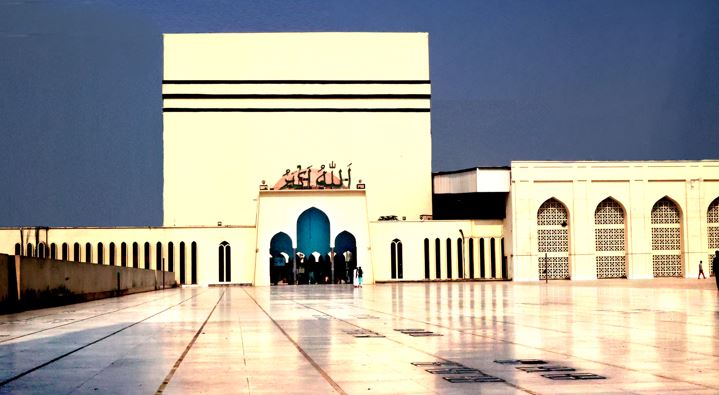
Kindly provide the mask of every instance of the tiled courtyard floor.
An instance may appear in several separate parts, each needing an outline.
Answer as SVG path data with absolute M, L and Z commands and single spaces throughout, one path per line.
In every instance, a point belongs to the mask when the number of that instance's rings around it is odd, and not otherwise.
M 719 296 L 713 278 L 705 280 L 684 279 L 575 281 L 541 283 L 479 282 L 382 284 L 355 289 L 350 286 L 219 287 L 175 289 L 0 316 L 0 393 L 303 393 L 502 394 L 658 393 L 719 394 Z M 539 359 L 544 364 L 522 364 L 515 360 Z M 553 374 L 566 380 L 556 380 L 543 376 Z M 583 374 L 593 379 L 577 380 Z

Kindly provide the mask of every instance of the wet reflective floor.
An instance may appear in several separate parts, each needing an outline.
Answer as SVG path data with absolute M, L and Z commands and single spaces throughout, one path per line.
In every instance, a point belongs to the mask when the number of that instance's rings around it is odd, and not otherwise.
M 0 393 L 323 393 L 482 394 L 674 393 L 719 394 L 719 298 L 713 278 L 706 280 L 683 279 L 576 281 L 542 283 L 480 282 L 383 284 L 356 289 L 345 285 L 308 286 L 184 288 L 147 293 L 22 313 L 0 316 Z

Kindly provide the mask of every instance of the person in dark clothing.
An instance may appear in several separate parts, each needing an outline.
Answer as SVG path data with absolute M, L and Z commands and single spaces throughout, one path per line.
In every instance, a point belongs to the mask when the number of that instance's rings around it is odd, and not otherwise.
M 719 290 L 719 250 L 717 250 L 712 261 L 712 270 L 715 277 L 716 282 L 718 290 Z

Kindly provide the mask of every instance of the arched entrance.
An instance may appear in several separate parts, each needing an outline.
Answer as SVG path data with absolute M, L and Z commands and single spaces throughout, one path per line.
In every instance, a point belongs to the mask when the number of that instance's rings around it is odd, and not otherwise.
M 334 267 L 335 281 L 343 281 L 347 283 L 352 283 L 352 273 L 357 264 L 357 256 L 356 239 L 349 231 L 343 231 L 335 237 L 335 246 L 334 250 L 335 254 L 334 261 Z
M 314 207 L 312 207 L 301 214 L 297 221 L 297 255 L 299 259 L 296 261 L 298 283 L 303 284 L 314 283 L 328 275 L 326 272 L 329 267 L 325 262 L 330 251 L 330 224 L 329 219 L 324 212 Z
M 279 283 L 286 283 L 288 284 L 293 282 L 292 268 L 294 259 L 293 255 L 292 242 L 290 236 L 283 232 L 279 232 L 272 237 L 270 244 L 270 280 L 272 284 L 276 285 Z

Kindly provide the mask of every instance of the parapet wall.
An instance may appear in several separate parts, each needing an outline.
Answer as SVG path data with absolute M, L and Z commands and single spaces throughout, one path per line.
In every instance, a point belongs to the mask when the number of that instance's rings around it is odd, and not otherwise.
M 122 267 L 73 262 L 0 254 L 0 313 L 73 303 L 140 292 L 162 289 L 176 286 L 174 273 L 128 267 Z

